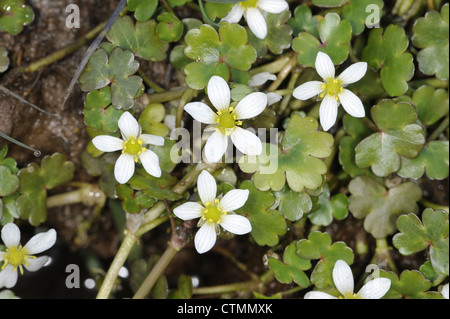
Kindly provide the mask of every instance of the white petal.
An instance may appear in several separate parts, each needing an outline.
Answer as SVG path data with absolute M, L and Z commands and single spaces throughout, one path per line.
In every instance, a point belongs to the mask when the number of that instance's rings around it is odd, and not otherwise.
M 246 11 L 245 15 L 246 17 L 247 23 L 250 29 L 254 34 L 254 35 L 260 39 L 264 39 L 266 37 L 267 33 L 267 25 L 265 20 L 263 16 L 259 10 L 255 8 L 248 8 Z
M 212 111 L 210 107 L 205 104 L 201 102 L 192 102 L 185 105 L 184 110 L 192 116 L 196 121 L 207 124 L 212 124 L 216 123 L 216 121 L 217 115 Z
M 278 102 L 282 99 L 282 96 L 276 93 L 272 92 L 269 92 L 265 95 L 267 95 L 267 102 L 268 106 L 272 105 Z
M 198 253 L 201 254 L 206 252 L 210 250 L 214 245 L 216 241 L 216 237 L 217 237 L 215 229 L 215 223 L 211 223 L 207 222 L 203 224 L 197 232 L 195 236 L 194 241 L 195 247 Z
M 364 106 L 361 100 L 352 92 L 344 88 L 343 92 L 339 93 L 338 96 L 341 103 L 343 107 L 347 113 L 354 117 L 360 118 L 365 117 L 365 111 Z
M 272 81 L 276 80 L 277 76 L 268 72 L 262 72 L 253 76 L 250 80 L 248 84 L 248 86 L 253 87 L 259 86 L 264 84 L 268 81 L 270 80 Z
M 262 144 L 260 139 L 256 135 L 249 131 L 236 126 L 234 130 L 230 136 L 233 143 L 240 152 L 244 154 L 253 155 L 260 155 L 262 152 Z
M 352 295 L 354 290 L 354 281 L 352 272 L 350 266 L 346 262 L 342 260 L 338 260 L 335 264 L 332 274 L 334 283 L 339 292 L 344 296 L 348 295 Z
M 190 220 L 201 217 L 204 207 L 198 203 L 194 202 L 187 202 L 177 207 L 173 210 L 174 214 L 179 218 L 183 220 Z
M 328 96 L 330 95 L 326 95 L 322 102 L 319 110 L 320 122 L 324 131 L 328 131 L 335 123 L 337 118 L 338 110 L 338 101 L 333 97 Z
M 381 299 L 388 291 L 390 289 L 391 283 L 390 279 L 386 278 L 377 278 L 370 281 L 364 285 L 358 293 L 358 297 L 359 296 L 363 299 Z
M 241 19 L 244 12 L 244 9 L 239 4 L 235 4 L 230 11 L 221 21 L 225 21 L 230 23 L 238 23 Z
M 288 9 L 288 4 L 286 1 L 282 0 L 259 0 L 257 6 L 261 9 L 267 12 L 276 14 Z
M 327 293 L 316 291 L 312 291 L 305 294 L 304 299 L 338 299 L 338 298 L 331 295 Z
M 28 271 L 33 272 L 37 271 L 40 269 L 48 262 L 49 258 L 48 256 L 42 256 L 35 259 L 28 259 L 28 265 L 25 265 L 25 267 Z
M 367 71 L 367 63 L 365 62 L 359 62 L 352 65 L 345 70 L 339 75 L 338 79 L 341 80 L 343 85 L 347 85 L 358 81 L 362 78 L 363 78 Z
M 122 150 L 124 145 L 124 141 L 121 139 L 116 137 L 105 135 L 100 135 L 93 138 L 92 142 L 97 149 L 103 152 L 112 152 L 120 150 Z
M 226 212 L 230 212 L 240 208 L 244 205 L 247 200 L 249 195 L 249 190 L 234 189 L 225 194 L 218 204 L 218 207 L 222 209 L 222 210 Z
M 141 134 L 139 138 L 143 140 L 144 142 L 144 144 L 149 144 L 159 146 L 163 146 L 165 142 L 165 140 L 163 137 L 149 134 Z
M 237 105 L 234 112 L 238 119 L 250 119 L 262 113 L 267 105 L 267 94 L 259 92 L 255 92 L 248 95 L 241 100 Z
M 208 139 L 206 143 L 204 148 L 206 160 L 209 162 L 214 163 L 219 161 L 225 153 L 227 149 L 228 145 L 228 137 L 220 132 L 216 130 Z
M 3 241 L 3 242 L 7 248 L 12 247 L 18 247 L 20 243 L 21 234 L 19 228 L 13 223 L 8 223 L 2 228 L 1 233 L 1 237 Z
M 9 289 L 15 286 L 17 282 L 18 276 L 18 271 L 13 269 L 15 268 L 14 267 L 8 264 L 4 269 L 0 271 L 0 288 L 4 287 Z
M 34 255 L 40 253 L 49 249 L 50 248 L 55 244 L 57 236 L 55 229 L 51 229 L 46 232 L 40 233 L 33 236 L 27 243 L 24 247 L 28 254 Z
M 134 156 L 126 154 L 121 154 L 123 155 L 120 155 L 115 164 L 114 173 L 116 179 L 120 184 L 124 184 L 133 176 L 135 168 L 135 165 Z
M 162 173 L 159 164 L 159 159 L 157 155 L 152 151 L 150 150 L 146 150 L 139 155 L 139 159 L 141 162 L 145 170 L 151 175 L 155 177 L 160 177 Z
M 220 111 L 228 111 L 230 103 L 231 96 L 230 89 L 227 82 L 223 78 L 219 76 L 212 76 L 208 83 L 207 90 L 208 97 L 211 102 L 216 109 Z M 210 124 L 212 123 L 207 123 Z
M 197 181 L 197 185 L 198 193 L 203 204 L 210 203 L 214 203 L 216 196 L 217 190 L 217 186 L 216 182 L 214 178 L 208 171 L 204 170 L 200 173 L 200 174 Z
M 323 83 L 318 81 L 309 81 L 299 86 L 293 91 L 293 95 L 296 99 L 303 100 L 307 100 L 318 95 L 324 91 L 322 87 Z
M 318 73 L 324 80 L 334 79 L 335 75 L 335 68 L 333 63 L 331 59 L 326 53 L 320 52 L 319 52 L 316 57 L 315 66 Z
M 449 299 L 449 285 L 448 283 L 446 284 L 442 287 L 441 292 L 442 296 L 446 299 Z
M 243 216 L 234 214 L 229 214 L 227 215 L 222 217 L 220 224 L 224 229 L 231 233 L 238 235 L 243 235 L 251 232 L 252 228 L 250 223 L 248 219 Z
M 120 130 L 122 134 L 125 139 L 137 138 L 140 132 L 140 127 L 137 120 L 136 120 L 132 114 L 128 112 L 124 112 L 118 121 L 118 125 Z

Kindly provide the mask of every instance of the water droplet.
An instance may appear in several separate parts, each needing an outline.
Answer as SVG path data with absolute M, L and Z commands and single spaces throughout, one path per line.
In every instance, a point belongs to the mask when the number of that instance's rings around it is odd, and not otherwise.
M 35 150 L 37 151 L 34 151 L 34 156 L 36 157 L 40 157 L 41 156 L 41 152 L 39 150 Z

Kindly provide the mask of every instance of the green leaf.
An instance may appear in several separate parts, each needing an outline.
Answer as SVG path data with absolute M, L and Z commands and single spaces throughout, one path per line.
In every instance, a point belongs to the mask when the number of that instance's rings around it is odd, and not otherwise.
M 236 69 L 242 71 L 248 71 L 256 59 L 256 50 L 251 46 L 247 44 L 247 33 L 244 28 L 237 24 L 233 24 L 223 23 L 223 27 L 219 28 L 219 33 L 212 27 L 208 25 L 203 25 L 198 29 L 192 29 L 186 34 L 185 39 L 187 46 L 184 52 L 186 56 L 192 60 L 196 61 L 189 64 L 185 67 L 186 81 L 189 87 L 198 90 L 204 89 L 212 75 L 217 75 L 222 77 L 228 81 L 230 74 L 230 68 Z
M 432 209 L 428 208 L 422 212 L 422 221 L 414 214 L 403 215 L 398 218 L 397 223 L 397 227 L 400 232 L 393 237 L 393 245 L 399 250 L 402 255 L 411 255 L 429 248 L 429 252 L 430 260 L 437 274 L 442 275 L 449 275 L 449 220 L 448 213 L 442 210 L 433 211 Z
M 34 20 L 35 16 L 33 11 L 31 7 L 25 4 L 25 0 L 0 0 L 0 32 L 4 31 L 12 35 L 17 35 L 22 31 L 24 27 L 30 24 Z
M 352 31 L 355 36 L 363 32 L 366 26 L 367 21 L 373 13 L 375 19 L 375 15 L 379 13 L 379 19 L 381 19 L 382 10 L 385 3 L 381 0 L 348 0 L 348 4 L 343 7 L 342 12 L 342 18 L 343 18 L 349 21 L 352 27 Z M 380 21 L 376 19 L 368 21 L 372 24 Z
M 370 177 L 365 176 L 361 176 L 352 180 L 349 184 L 349 190 L 351 194 L 349 198 L 350 202 L 348 207 L 353 216 L 359 219 L 364 219 L 364 229 L 375 237 L 381 239 L 392 234 L 397 230 L 396 223 L 398 216 L 412 212 L 416 213 L 418 210 L 417 202 L 422 198 L 422 191 L 420 187 L 411 182 L 406 182 L 393 187 L 388 190 L 383 186 Z
M 321 7 L 338 7 L 342 5 L 347 1 L 345 0 L 312 0 L 313 5 Z
M 137 56 L 146 60 L 153 61 L 163 61 L 166 57 L 166 52 L 170 46 L 167 42 L 161 41 L 156 32 L 157 22 L 153 20 L 151 20 L 144 22 L 138 22 L 134 24 L 130 16 L 125 16 L 118 19 L 111 28 L 107 35 L 107 39 L 116 46 L 118 46 L 124 49 L 132 51 Z
M 122 110 L 118 110 L 111 105 L 111 87 L 106 87 L 99 90 L 95 90 L 90 92 L 87 96 L 85 102 L 84 109 L 84 113 L 85 121 L 86 125 L 91 127 L 96 130 L 112 133 L 118 130 L 118 121 L 123 112 Z
M 127 213 L 140 213 L 143 209 L 147 209 L 151 207 L 155 203 L 155 199 L 146 195 L 141 191 L 134 191 L 131 187 L 126 184 L 121 184 L 116 186 L 116 193 L 118 197 L 121 201 L 122 207 Z
M 286 187 L 280 191 L 275 192 L 279 205 L 278 209 L 288 220 L 292 221 L 296 221 L 302 218 L 304 214 L 305 214 L 311 211 L 313 204 L 310 196 L 305 192 L 298 193 L 291 190 L 287 187 Z
M 174 193 L 170 188 L 177 183 L 177 178 L 164 171 L 163 170 L 162 175 L 159 179 L 150 175 L 143 169 L 137 168 L 135 173 L 128 183 L 133 189 L 142 191 L 146 195 L 153 198 L 161 200 L 166 199 L 172 201 L 180 199 L 181 195 Z
M 434 75 L 441 80 L 449 80 L 449 5 L 447 2 L 442 8 L 440 13 L 436 11 L 430 11 L 426 13 L 425 17 L 417 19 L 413 27 L 413 34 L 412 41 L 414 46 L 421 49 L 417 55 L 417 59 L 420 71 L 427 75 Z
M 135 60 L 132 52 L 115 47 L 109 56 L 104 49 L 99 49 L 92 55 L 84 72 L 80 77 L 81 89 L 84 91 L 91 91 L 103 88 L 111 84 L 111 95 L 112 105 L 117 109 L 122 109 L 127 110 L 134 106 L 134 100 L 143 93 L 143 89 L 142 78 L 133 74 L 139 69 L 139 63 Z
M 327 173 L 327 168 L 322 159 L 327 157 L 331 154 L 334 141 L 332 135 L 325 132 L 317 131 L 318 121 L 311 117 L 303 117 L 295 113 L 291 118 L 287 127 L 281 144 L 281 148 L 271 144 L 266 144 L 265 152 L 261 155 L 257 156 L 245 156 L 240 159 L 239 164 L 241 170 L 247 173 L 251 173 L 255 172 L 254 179 L 255 186 L 259 189 L 264 190 L 271 189 L 275 191 L 280 190 L 284 187 L 286 181 L 293 191 L 300 192 L 304 189 L 310 190 L 314 190 L 320 187 L 323 182 L 323 176 Z
M 449 109 L 448 107 L 449 103 L 449 96 L 447 91 L 443 89 L 435 89 L 429 86 L 425 85 L 418 88 L 414 93 L 412 97 L 412 102 L 415 106 L 417 110 L 421 123 L 428 126 L 433 124 L 437 122 L 448 113 Z
M 183 33 L 183 25 L 181 21 L 174 15 L 168 12 L 165 12 L 158 15 L 157 19 L 158 23 L 156 29 L 157 34 L 160 40 L 168 42 L 174 42 L 178 41 L 181 37 Z
M 291 44 L 292 36 L 292 27 L 286 23 L 291 16 L 291 12 L 288 9 L 279 14 L 274 14 L 268 13 L 264 11 L 262 13 L 266 21 L 268 31 L 266 37 L 262 39 L 257 38 L 250 30 L 248 31 L 249 37 L 249 43 L 257 49 L 259 58 L 266 55 L 268 50 L 272 53 L 278 55 L 282 53 L 286 49 L 290 48 Z
M 323 289 L 335 285 L 332 277 L 332 273 L 336 260 L 344 260 L 347 264 L 351 265 L 354 259 L 354 255 L 352 249 L 346 246 L 346 244 L 342 242 L 338 242 L 332 243 L 332 237 L 327 233 L 323 233 L 318 231 L 314 231 L 309 234 L 308 239 L 302 239 L 297 244 L 297 255 L 301 258 L 309 260 L 318 260 L 310 277 L 311 282 L 319 289 Z
M 6 224 L 14 221 L 14 219 L 20 218 L 16 204 L 16 200 L 19 195 L 17 192 L 7 197 L 0 198 L 0 225 L 4 226 Z
M 308 217 L 314 225 L 322 226 L 326 226 L 330 225 L 334 218 L 341 220 L 347 217 L 348 213 L 348 207 L 349 201 L 346 195 L 342 193 L 339 193 L 333 196 L 330 196 L 330 190 L 327 184 L 324 188 L 323 193 L 319 196 L 318 201 L 318 208 L 312 211 L 308 216 Z
M 432 141 L 426 145 L 424 147 L 415 159 L 402 158 L 402 164 L 401 168 L 398 172 L 399 175 L 405 178 L 409 178 L 420 179 L 426 172 L 427 178 L 434 180 L 443 180 L 449 176 L 449 141 L 442 141 Z
M 286 284 L 291 284 L 293 280 L 298 286 L 306 288 L 310 284 L 308 276 L 306 275 L 304 271 L 310 269 L 311 265 L 310 261 L 299 257 L 296 253 L 297 248 L 295 242 L 286 247 L 283 256 L 283 262 L 275 258 L 270 257 L 268 261 L 269 267 L 274 271 L 276 279 L 280 282 Z
M 63 154 L 56 153 L 52 155 L 44 157 L 40 166 L 35 163 L 30 163 L 27 167 L 20 170 L 18 174 L 20 181 L 20 186 L 19 190 L 21 195 L 17 198 L 17 208 L 22 219 L 28 219 L 31 225 L 36 226 L 45 221 L 47 217 L 47 207 L 46 203 L 47 197 L 47 191 L 67 183 L 74 177 L 75 166 L 72 162 L 67 161 Z
M 408 82 L 414 75 L 414 69 L 413 57 L 410 53 L 406 52 L 409 42 L 404 29 L 398 25 L 389 25 L 383 33 L 383 28 L 376 28 L 371 31 L 369 37 L 368 42 L 362 53 L 362 60 L 366 62 L 378 71 L 381 69 L 380 74 L 383 86 L 390 96 L 399 96 L 404 94 L 408 88 Z
M 319 37 L 318 30 L 318 21 L 317 17 L 312 15 L 311 9 L 306 5 L 300 5 L 295 8 L 294 13 L 294 17 L 290 18 L 288 23 L 293 29 L 293 33 L 296 37 L 300 32 L 305 31 L 317 38 Z
M 286 234 L 286 223 L 282 214 L 275 210 L 271 209 L 275 202 L 275 198 L 270 191 L 261 191 L 255 188 L 252 182 L 244 180 L 240 186 L 240 189 L 248 189 L 250 193 L 248 199 L 243 207 L 237 210 L 235 212 L 247 217 L 251 223 L 252 229 L 251 234 L 256 243 L 261 246 L 266 245 L 273 247 L 279 243 L 279 236 Z
M 169 134 L 169 128 L 163 123 L 161 123 L 164 119 L 166 112 L 164 105 L 159 103 L 154 103 L 147 106 L 144 110 L 139 117 L 138 121 L 142 128 L 142 132 L 146 134 L 150 134 L 164 137 Z
M 128 0 L 128 4 L 127 8 L 129 11 L 134 12 L 134 15 L 137 21 L 144 22 L 150 19 L 151 17 L 155 12 L 159 2 L 158 0 Z
M 170 299 L 189 299 L 192 297 L 193 293 L 193 287 L 192 280 L 191 276 L 185 275 L 181 275 L 178 280 L 178 285 L 177 289 L 171 292 L 168 297 Z
M 356 164 L 361 168 L 371 167 L 372 171 L 378 176 L 386 176 L 399 170 L 401 165 L 401 157 L 410 158 L 415 158 L 424 146 L 425 140 L 422 127 L 415 123 L 418 118 L 416 110 L 411 104 L 403 102 L 397 103 L 391 100 L 384 100 L 371 109 L 371 115 L 374 122 L 381 131 L 371 135 L 360 142 L 356 148 Z
M 442 299 L 439 293 L 434 291 L 428 291 L 431 287 L 431 282 L 425 278 L 423 274 L 416 270 L 405 270 L 401 273 L 399 278 L 394 272 L 387 272 L 383 270 L 380 270 L 380 277 L 387 278 L 391 280 L 391 286 L 389 290 L 383 299 Z
M 345 114 L 343 118 L 343 125 L 347 135 L 343 137 L 340 141 L 339 146 L 339 161 L 342 166 L 343 170 L 353 178 L 360 175 L 364 175 L 368 172 L 368 168 L 361 168 L 356 165 L 355 158 L 355 149 L 358 144 L 372 132 L 369 128 L 367 128 L 361 120 L 353 117 L 347 114 Z
M 19 179 L 17 175 L 13 174 L 13 173 L 9 167 L 4 165 L 0 165 L 0 197 L 5 197 L 10 195 L 14 193 L 19 187 Z
M 0 73 L 4 72 L 8 69 L 10 61 L 8 57 L 8 52 L 5 47 L 1 46 L 0 47 Z
M 341 20 L 338 14 L 334 13 L 328 13 L 325 18 L 319 21 L 318 26 L 319 36 L 320 40 L 313 35 L 307 32 L 302 32 L 293 40 L 292 45 L 293 50 L 298 53 L 298 62 L 302 65 L 312 67 L 314 66 L 317 55 L 319 51 L 323 52 L 329 55 L 335 65 L 338 65 L 344 62 L 347 58 L 349 53 L 352 34 L 351 26 L 348 20 Z

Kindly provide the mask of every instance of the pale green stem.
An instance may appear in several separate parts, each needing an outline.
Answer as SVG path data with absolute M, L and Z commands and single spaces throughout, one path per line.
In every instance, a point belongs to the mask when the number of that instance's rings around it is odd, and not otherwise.
M 166 250 L 155 265 L 152 270 L 141 285 L 134 295 L 132 299 L 141 299 L 145 298 L 152 288 L 155 283 L 162 274 L 166 268 L 178 252 L 180 250 L 173 247 L 170 242 Z
M 272 74 L 275 74 L 281 71 L 285 65 L 289 62 L 290 58 L 291 57 L 287 54 L 280 57 L 276 60 L 272 62 L 266 64 L 259 67 L 253 68 L 248 73 L 252 76 L 256 74 L 264 72 L 268 72 Z
M 227 284 L 208 287 L 204 287 L 194 288 L 193 290 L 193 294 L 196 295 L 219 294 L 228 293 L 239 291 L 251 291 L 257 288 L 258 284 L 258 282 L 251 280 L 250 281 Z
M 432 133 L 428 138 L 427 141 L 428 142 L 432 141 L 438 138 L 441 133 L 446 129 L 448 128 L 449 124 L 449 115 L 446 116 L 446 117 Z
M 195 91 L 191 89 L 187 89 L 183 94 L 181 98 L 180 99 L 179 104 L 177 109 L 176 120 L 176 127 L 179 128 L 181 127 L 182 118 L 185 105 L 192 99 L 194 92 Z
M 449 210 L 449 206 L 447 206 L 439 205 L 424 199 L 420 200 L 420 202 L 423 206 L 430 208 L 432 208 L 434 210 L 445 210 L 448 214 Z
M 124 264 L 130 252 L 137 240 L 137 237 L 133 234 L 126 232 L 125 236 L 119 249 L 105 277 L 97 295 L 97 299 L 106 299 L 108 298 L 113 287 L 114 283 L 121 268 Z
M 269 86 L 268 91 L 272 92 L 276 90 L 286 78 L 290 73 L 294 67 L 298 64 L 297 58 L 297 54 L 296 53 L 292 53 L 288 61 L 278 74 L 276 80 Z

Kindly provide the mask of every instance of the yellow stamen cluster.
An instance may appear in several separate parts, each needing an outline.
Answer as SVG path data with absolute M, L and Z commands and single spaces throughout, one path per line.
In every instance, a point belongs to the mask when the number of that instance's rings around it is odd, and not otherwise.
M 18 247 L 13 247 L 7 248 L 4 254 L 3 253 L 4 263 L 2 267 L 2 270 L 9 264 L 14 267 L 14 271 L 17 271 L 17 268 L 19 268 L 21 274 L 23 274 L 23 266 L 28 266 L 28 259 L 33 259 L 37 257 L 30 255 L 27 254 L 26 248 L 25 250 L 21 245 Z
M 221 221 L 223 216 L 227 214 L 227 213 L 223 211 L 220 207 L 216 206 L 219 204 L 219 200 L 215 199 L 214 203 L 206 202 L 205 204 L 206 208 L 204 209 L 202 213 L 203 213 L 202 220 L 207 221 L 211 223 L 215 223 L 219 224 Z
M 242 121 L 238 120 L 236 114 L 234 114 L 234 108 L 230 106 L 227 112 L 217 111 L 218 117 L 217 115 L 216 121 L 218 124 L 217 129 L 221 131 L 222 133 L 226 135 L 230 135 L 233 130 L 234 130 L 236 126 L 238 126 L 242 125 Z
M 339 99 L 338 94 L 342 92 L 345 89 L 342 87 L 342 83 L 340 80 L 336 79 L 329 79 L 326 83 L 322 84 L 323 93 L 319 96 L 322 98 L 326 96 L 324 95 L 330 95 L 328 96 L 333 97 L 337 100 Z
M 345 294 L 343 298 L 342 296 L 338 298 L 341 299 L 362 299 L 358 294 L 354 293 L 347 293 L 349 294 Z
M 135 163 L 136 162 L 138 162 L 138 157 L 142 152 L 146 151 L 146 148 L 142 146 L 144 144 L 143 140 L 131 138 L 127 141 L 124 142 L 123 150 L 122 153 L 124 154 L 128 154 L 134 156 Z
M 257 6 L 258 0 L 246 0 L 248 1 L 243 1 L 239 2 L 239 5 L 243 7 L 244 9 L 251 8 L 256 8 Z

